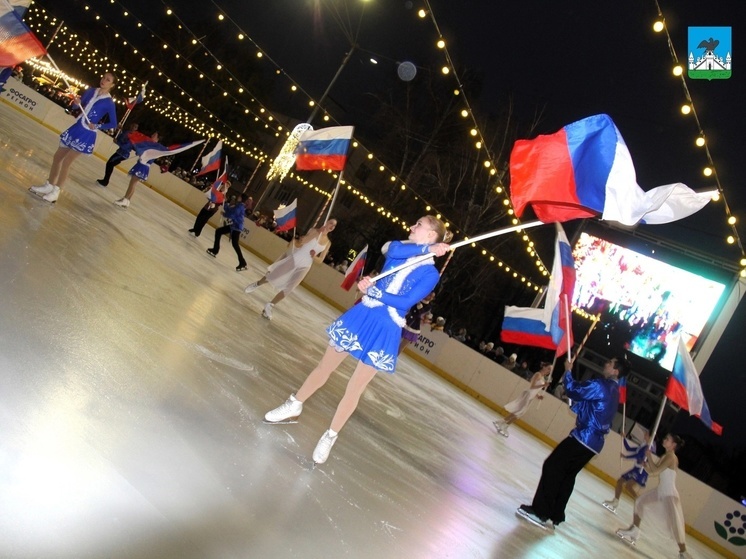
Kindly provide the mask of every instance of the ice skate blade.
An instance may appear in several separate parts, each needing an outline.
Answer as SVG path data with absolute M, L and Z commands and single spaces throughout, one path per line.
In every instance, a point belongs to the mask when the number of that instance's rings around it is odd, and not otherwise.
M 264 422 L 262 423 L 269 425 L 279 425 L 296 424 L 300 421 L 296 420 L 298 419 L 284 420 L 273 422 L 272 422 L 265 419 L 261 421 Z
M 55 200 L 50 202 L 44 199 L 44 196 L 46 196 L 46 194 L 38 193 L 29 188 L 28 191 L 30 193 L 36 197 L 47 203 L 52 205 L 56 203 L 57 200 Z
M 631 546 L 636 546 L 636 541 L 622 535 L 617 532 L 616 531 L 616 536 L 627 544 Z
M 541 523 L 537 522 L 521 509 L 520 508 L 515 511 L 516 516 L 525 520 L 531 524 L 542 529 L 543 530 L 548 532 L 551 530 L 547 526 Z

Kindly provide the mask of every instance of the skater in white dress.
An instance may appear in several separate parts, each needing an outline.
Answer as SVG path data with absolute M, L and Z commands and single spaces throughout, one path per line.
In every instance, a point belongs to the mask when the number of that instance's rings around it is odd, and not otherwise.
M 325 384 L 336 369 L 348 355 L 352 355 L 358 362 L 332 419 L 330 427 L 322 436 L 313 453 L 313 460 L 317 465 L 326 461 L 340 431 L 355 410 L 362 394 L 377 372 L 394 373 L 396 366 L 401 330 L 405 323 L 405 313 L 434 289 L 440 277 L 431 257 L 380 279 L 375 285 L 368 276 L 358 282 L 358 289 L 365 294 L 360 301 L 334 321 L 327 329 L 329 344 L 321 360 L 296 393 L 280 406 L 265 415 L 265 423 L 281 423 L 299 416 L 307 399 Z M 385 245 L 382 251 L 386 256 L 383 272 L 424 255 L 443 256 L 451 247 L 442 241 L 446 236 L 446 229 L 442 222 L 433 216 L 425 216 L 412 226 L 408 242 L 393 241 Z
M 335 228 L 337 223 L 336 219 L 330 219 L 319 229 L 312 228 L 301 239 L 291 241 L 289 248 L 281 257 L 268 267 L 267 272 L 261 279 L 247 286 L 243 291 L 247 294 L 251 293 L 260 286 L 268 282 L 278 291 L 274 298 L 264 306 L 262 315 L 266 318 L 271 320 L 273 307 L 301 283 L 311 268 L 314 260 L 322 263 L 332 244 L 328 236 Z
M 519 418 L 523 416 L 527 411 L 531 403 L 535 399 L 543 399 L 543 393 L 549 385 L 553 367 L 551 363 L 545 362 L 541 362 L 539 371 L 533 374 L 531 379 L 529 388 L 523 391 L 519 397 L 505 405 L 505 409 L 510 414 L 503 419 L 493 422 L 498 432 L 505 437 L 508 437 L 508 427 Z
M 684 517 L 678 492 L 675 484 L 678 467 L 678 459 L 675 452 L 685 444 L 680 437 L 672 434 L 667 434 L 662 443 L 666 454 L 657 462 L 649 449 L 645 468 L 650 475 L 658 475 L 660 485 L 636 498 L 634 510 L 633 525 L 626 529 L 619 529 L 615 534 L 629 543 L 635 544 L 640 534 L 640 526 L 644 512 L 652 511 L 664 517 L 673 536 L 679 547 L 679 558 L 684 559 L 690 557 L 686 551 Z

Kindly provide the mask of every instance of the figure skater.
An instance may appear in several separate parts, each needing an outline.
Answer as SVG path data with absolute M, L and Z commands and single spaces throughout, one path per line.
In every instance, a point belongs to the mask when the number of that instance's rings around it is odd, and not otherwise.
M 378 371 L 393 373 L 396 366 L 399 342 L 406 312 L 433 290 L 440 277 L 434 263 L 434 256 L 442 256 L 451 248 L 443 241 L 446 237 L 446 229 L 442 222 L 433 216 L 424 216 L 411 227 L 409 242 L 391 241 L 381 249 L 387 257 L 382 271 L 386 271 L 417 257 L 430 253 L 433 257 L 380 279 L 375 285 L 367 275 L 358 282 L 358 289 L 365 294 L 359 304 L 353 306 L 327 328 L 330 342 L 322 359 L 306 379 L 296 394 L 292 394 L 286 402 L 264 415 L 267 423 L 283 422 L 301 415 L 304 402 L 328 381 L 331 374 L 349 354 L 359 360 L 332 419 L 330 427 L 321 437 L 313 453 L 313 462 L 320 465 L 326 461 L 340 431 L 355 410 L 363 392 Z
M 505 409 L 510 413 L 502 420 L 498 420 L 493 422 L 499 434 L 505 437 L 509 436 L 508 429 L 509 425 L 525 414 L 534 399 L 543 399 L 543 393 L 549 385 L 553 368 L 552 363 L 545 362 L 541 362 L 539 371 L 532 375 L 529 388 L 521 393 L 519 397 L 506 404 Z
M 199 237 L 204 227 L 212 216 L 218 211 L 225 201 L 225 194 L 229 189 L 232 184 L 228 181 L 224 182 L 217 180 L 212 186 L 208 194 L 208 201 L 200 211 L 196 217 L 193 227 L 188 231 L 192 236 Z
M 401 354 L 405 347 L 410 344 L 418 341 L 423 316 L 429 313 L 432 307 L 432 302 L 435 297 L 435 293 L 431 293 L 409 310 L 405 317 L 405 324 L 402 330 L 402 334 L 398 354 Z
M 522 504 L 516 512 L 521 517 L 547 530 L 554 530 L 555 526 L 565 520 L 565 509 L 573 491 L 577 475 L 590 460 L 601 451 L 618 407 L 619 392 L 617 379 L 626 375 L 628 371 L 626 362 L 615 358 L 606 362 L 601 373 L 602 378 L 595 378 L 582 382 L 576 381 L 571 373 L 572 362 L 567 360 L 565 366 L 566 371 L 563 380 L 567 396 L 573 401 L 572 408 L 576 415 L 576 424 L 570 435 L 557 446 L 544 462 L 541 476 L 531 505 Z
M 101 79 L 98 88 L 89 88 L 81 97 L 75 96 L 71 106 L 81 108 L 81 113 L 76 122 L 60 135 L 60 144 L 53 157 L 52 165 L 47 179 L 43 185 L 30 187 L 30 191 L 43 198 L 46 202 L 54 203 L 58 200 L 60 191 L 66 181 L 70 167 L 74 161 L 82 154 L 89 155 L 93 152 L 97 135 L 95 130 L 107 130 L 115 128 L 117 124 L 117 119 L 115 105 L 111 97 L 110 92 L 116 81 L 116 75 L 112 72 L 106 72 Z M 108 122 L 100 123 L 107 115 Z
M 114 204 L 124 209 L 128 208 L 135 191 L 138 182 L 147 180 L 149 175 L 150 165 L 154 160 L 161 156 L 161 154 L 151 159 L 144 161 L 143 156 L 147 150 L 167 150 L 168 148 L 159 143 L 160 136 L 158 132 L 153 132 L 150 137 L 149 141 L 144 141 L 133 144 L 133 148 L 138 156 L 138 160 L 128 172 L 130 179 L 127 190 L 123 198 L 114 201 Z
M 128 130 L 120 133 L 115 142 L 119 147 L 106 162 L 104 178 L 96 180 L 98 184 L 103 187 L 107 187 L 111 176 L 115 167 L 120 163 L 126 160 L 130 157 L 135 141 L 145 141 L 149 138 L 138 131 L 139 126 L 137 123 L 133 123 Z
M 678 492 L 675 485 L 678 468 L 678 458 L 675 451 L 683 447 L 684 441 L 677 435 L 667 434 L 662 443 L 665 453 L 659 461 L 655 460 L 650 449 L 648 449 L 648 458 L 645 468 L 650 475 L 658 475 L 660 484 L 654 489 L 641 495 L 635 500 L 633 523 L 629 528 L 617 530 L 616 535 L 634 546 L 640 534 L 640 526 L 643 514 L 647 510 L 657 510 L 666 520 L 670 530 L 679 547 L 679 559 L 687 559 L 691 556 L 686 552 L 684 517 Z
M 625 489 L 636 498 L 640 492 L 646 485 L 648 474 L 645 468 L 645 463 L 647 459 L 647 452 L 650 445 L 650 435 L 647 431 L 644 436 L 645 443 L 635 447 L 630 445 L 625 438 L 623 442 L 626 451 L 632 453 L 627 455 L 621 453 L 622 458 L 635 461 L 634 467 L 621 475 L 616 484 L 614 499 L 602 502 L 603 506 L 612 513 L 616 513 L 619 501 L 623 491 Z M 655 452 L 654 443 L 650 451 Z
M 330 219 L 319 229 L 312 228 L 300 240 L 291 240 L 288 250 L 277 260 L 269 266 L 264 276 L 256 282 L 250 284 L 244 289 L 244 293 L 249 294 L 268 281 L 278 292 L 272 300 L 265 305 L 262 314 L 265 318 L 272 320 L 272 308 L 301 283 L 311 269 L 314 260 L 322 262 L 331 245 L 328 235 L 336 228 L 337 219 Z
M 232 245 L 238 258 L 237 272 L 241 272 L 247 270 L 247 264 L 244 258 L 239 242 L 244 226 L 246 194 L 241 194 L 240 201 L 233 197 L 223 205 L 223 215 L 228 220 L 226 224 L 215 230 L 214 246 L 206 251 L 209 255 L 215 258 L 219 252 L 220 248 L 220 243 L 222 235 L 226 234 L 230 235 Z

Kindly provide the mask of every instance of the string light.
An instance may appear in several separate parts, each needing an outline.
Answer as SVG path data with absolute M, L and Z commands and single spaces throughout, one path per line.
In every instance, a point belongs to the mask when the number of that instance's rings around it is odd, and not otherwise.
M 684 91 L 686 102 L 681 108 L 682 114 L 692 116 L 697 127 L 697 137 L 695 141 L 696 146 L 704 148 L 707 164 L 703 169 L 703 175 L 714 178 L 717 188 L 717 195 L 712 198 L 716 201 L 722 199 L 725 212 L 727 225 L 732 233 L 726 237 L 727 244 L 737 246 L 741 254 L 741 267 L 746 266 L 746 253 L 736 226 L 737 222 L 726 199 L 725 192 L 720 182 L 714 162 L 702 127 L 695 107 L 691 97 L 683 68 L 679 61 L 658 0 L 654 0 L 656 6 L 658 18 L 654 23 L 653 29 L 658 33 L 665 32 L 668 48 L 674 64 L 674 75 L 679 77 Z M 746 267 L 741 270 L 741 277 L 746 277 Z

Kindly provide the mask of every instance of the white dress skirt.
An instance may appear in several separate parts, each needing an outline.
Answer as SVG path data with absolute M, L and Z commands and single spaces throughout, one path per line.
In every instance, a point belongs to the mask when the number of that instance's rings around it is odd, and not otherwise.
M 659 474 L 659 486 L 639 496 L 635 502 L 635 513 L 642 519 L 650 520 L 650 516 L 664 519 L 672 535 L 678 544 L 685 544 L 685 523 L 679 495 L 675 485 L 676 475 L 676 470 L 668 468 Z
M 310 253 L 311 249 L 318 255 L 326 249 L 326 245 L 321 245 L 317 238 L 307 242 L 299 248 L 291 247 L 283 256 L 268 267 L 266 277 L 268 281 L 277 291 L 281 291 L 287 294 L 298 286 L 306 276 L 313 263 L 313 257 Z

